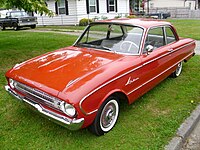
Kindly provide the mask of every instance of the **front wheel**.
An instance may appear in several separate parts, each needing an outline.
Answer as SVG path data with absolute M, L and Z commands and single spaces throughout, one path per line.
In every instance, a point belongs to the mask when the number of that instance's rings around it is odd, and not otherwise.
M 94 121 L 90 127 L 89 128 L 90 131 L 98 136 L 100 136 L 110 131 L 115 125 L 117 121 L 119 113 L 119 100 L 115 97 L 112 96 L 105 100 L 103 104 L 101 106 L 97 113 L 97 115 Z
M 172 77 L 176 78 L 177 77 L 181 74 L 182 70 L 182 62 L 181 62 L 179 63 L 178 64 L 176 69 L 172 74 L 171 73 Z
M 17 23 L 13 23 L 13 28 L 16 32 L 19 28 Z
M 5 28 L 1 23 L 0 27 L 0 31 L 1 31 L 5 30 Z

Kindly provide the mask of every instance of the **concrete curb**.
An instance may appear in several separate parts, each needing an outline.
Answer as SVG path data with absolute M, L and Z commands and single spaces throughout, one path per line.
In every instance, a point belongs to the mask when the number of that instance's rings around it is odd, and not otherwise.
M 165 150 L 180 150 L 188 137 L 191 133 L 197 124 L 199 120 L 200 122 L 200 106 L 199 104 L 193 112 L 192 112 L 191 116 L 187 118 L 184 122 L 179 128 L 177 132 L 175 137 L 170 141 L 168 145 L 165 146 Z

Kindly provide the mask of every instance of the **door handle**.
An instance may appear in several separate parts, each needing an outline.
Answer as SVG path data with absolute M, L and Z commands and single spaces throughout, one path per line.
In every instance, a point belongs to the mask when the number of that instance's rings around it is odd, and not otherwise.
M 175 51 L 171 48 L 167 50 L 169 51 L 167 52 L 171 52 Z

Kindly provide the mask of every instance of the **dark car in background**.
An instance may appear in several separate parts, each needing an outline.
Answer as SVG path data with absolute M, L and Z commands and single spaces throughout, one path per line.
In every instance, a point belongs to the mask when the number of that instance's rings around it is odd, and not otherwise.
M 0 30 L 5 30 L 6 27 L 9 27 L 15 29 L 13 30 L 18 30 L 20 28 L 25 27 L 36 28 L 37 21 L 37 17 L 31 16 L 26 12 L 24 11 L 7 11 L 3 10 L 5 11 L 0 11 Z
M 149 17 L 157 19 L 167 19 L 168 17 L 172 17 L 171 16 L 170 12 L 158 12 L 154 13 L 150 13 L 149 16 Z

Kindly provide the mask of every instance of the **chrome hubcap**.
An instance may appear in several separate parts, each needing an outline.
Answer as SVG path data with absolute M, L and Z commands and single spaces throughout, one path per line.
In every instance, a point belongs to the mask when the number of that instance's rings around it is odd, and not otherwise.
M 177 67 L 176 72 L 176 76 L 179 76 L 182 70 L 182 62 L 180 62 Z
M 102 113 L 100 119 L 100 125 L 103 131 L 108 131 L 115 125 L 118 115 L 119 109 L 118 102 L 117 104 L 116 100 L 112 100 L 107 103 L 102 111 Z

